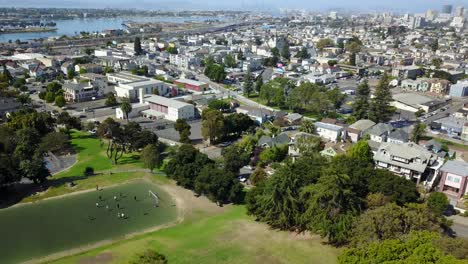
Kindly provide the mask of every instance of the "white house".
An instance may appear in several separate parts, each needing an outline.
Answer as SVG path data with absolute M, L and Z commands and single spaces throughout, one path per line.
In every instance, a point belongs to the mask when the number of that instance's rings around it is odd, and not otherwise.
M 335 142 L 341 137 L 345 134 L 344 131 L 344 127 L 339 125 L 335 124 L 320 122 L 316 122 L 315 124 L 316 132 L 319 136 L 325 139 Z

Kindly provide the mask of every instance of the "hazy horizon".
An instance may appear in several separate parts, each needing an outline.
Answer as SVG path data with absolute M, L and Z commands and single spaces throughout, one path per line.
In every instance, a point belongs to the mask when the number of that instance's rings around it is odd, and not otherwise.
M 286 5 L 284 1 L 270 0 L 242 0 L 235 2 L 228 2 L 213 0 L 177 0 L 173 1 L 163 0 L 135 0 L 130 2 L 123 0 L 103 0 L 99 1 L 93 0 L 21 0 L 17 1 L 12 4 L 12 0 L 0 0 L 0 7 L 18 7 L 59 8 L 126 8 L 156 10 L 211 10 L 215 9 L 236 10 L 250 10 L 248 11 L 263 10 L 296 9 L 304 9 L 325 11 L 334 9 L 339 10 L 374 11 L 381 11 L 418 12 L 423 12 L 429 9 L 441 10 L 442 6 L 446 4 L 452 4 L 454 7 L 462 5 L 468 8 L 468 0 L 454 0 L 450 1 L 440 0 L 398 0 L 377 2 L 374 0 L 357 0 L 353 1 L 341 0 L 318 1 L 296 0 L 289 0 Z

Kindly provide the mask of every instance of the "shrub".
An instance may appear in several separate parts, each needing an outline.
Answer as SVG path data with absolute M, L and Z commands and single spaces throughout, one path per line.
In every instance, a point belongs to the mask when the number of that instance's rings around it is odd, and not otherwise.
M 84 171 L 84 175 L 86 176 L 90 176 L 94 175 L 94 169 L 91 167 L 86 167 Z

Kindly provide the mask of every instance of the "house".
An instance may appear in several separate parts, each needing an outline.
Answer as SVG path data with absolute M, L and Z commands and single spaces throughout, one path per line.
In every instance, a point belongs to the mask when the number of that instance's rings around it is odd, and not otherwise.
M 69 70 L 74 70 L 74 67 L 73 62 L 64 62 L 61 66 L 61 71 L 65 74 L 67 74 Z
M 434 153 L 438 153 L 442 151 L 442 144 L 432 139 L 432 140 L 429 141 L 425 143 L 424 147 L 429 151 L 432 151 Z
M 468 122 L 464 124 L 462 132 L 461 139 L 464 141 L 468 141 Z
M 370 140 L 378 143 L 387 142 L 387 138 L 389 134 L 393 131 L 393 126 L 389 124 L 381 123 L 379 123 L 368 129 L 366 133 L 370 136 Z
M 351 125 L 347 128 L 347 134 L 351 141 L 355 143 L 360 140 L 367 130 L 374 126 L 376 124 L 372 121 L 367 119 L 361 119 L 363 120 L 359 120 Z
M 349 149 L 351 145 L 352 144 L 346 143 L 338 143 L 331 142 L 327 143 L 322 151 L 320 151 L 320 153 L 322 156 L 330 159 L 338 155 L 342 154 L 346 154 L 346 153 Z
M 188 79 L 178 79 L 173 82 L 176 85 L 181 85 L 183 88 L 194 91 L 199 92 L 208 90 L 209 86 L 207 83 Z
M 468 185 L 468 162 L 455 160 L 450 160 L 444 164 L 440 170 L 441 172 L 441 177 L 439 186 L 438 190 L 446 194 L 449 199 L 451 204 L 456 205 L 468 192 L 467 183 Z
M 398 144 L 402 144 L 408 142 L 409 138 L 409 137 L 408 133 L 401 129 L 397 129 L 391 132 L 390 133 L 387 138 L 387 142 L 395 143 Z
M 464 80 L 466 81 L 459 81 L 455 84 L 451 86 L 450 90 L 449 95 L 453 97 L 464 97 L 468 96 L 468 80 Z
M 284 146 L 290 143 L 290 139 L 288 135 L 285 133 L 280 133 L 279 135 L 271 137 L 265 135 L 260 138 L 258 142 L 258 145 L 264 148 L 279 147 Z
M 417 77 L 418 76 L 422 74 L 422 70 L 420 67 L 416 66 L 410 66 L 412 65 L 408 66 L 401 66 L 397 67 L 392 70 L 392 76 L 397 78 L 410 79 L 416 79 Z
M 411 180 L 416 180 L 416 183 L 425 182 L 427 187 L 431 187 L 438 175 L 440 167 L 442 166 L 443 160 L 441 160 L 434 154 L 430 152 L 423 147 L 413 143 L 396 144 L 396 143 L 387 142 L 381 144 L 379 148 L 373 157 L 376 167 L 381 169 L 385 169 L 405 178 Z
M 330 141 L 336 142 L 337 141 L 341 138 L 345 138 L 346 134 L 345 128 L 344 125 L 339 124 L 333 120 L 325 119 L 320 122 L 316 122 L 315 125 L 315 130 L 317 134 L 321 137 Z
M 77 64 L 74 69 L 76 72 L 85 73 L 96 73 L 96 74 L 104 72 L 103 71 L 103 69 L 101 65 L 89 63 L 90 64 Z
M 99 89 L 99 88 L 94 86 L 91 81 L 83 82 L 78 82 L 75 78 L 74 81 L 70 82 L 64 84 L 62 88 L 64 92 L 63 93 L 65 100 L 69 102 L 80 102 L 89 101 L 95 98 L 102 96 L 102 94 Z
M 307 133 L 303 132 L 299 132 L 291 136 L 291 139 L 289 145 L 288 151 L 288 155 L 294 158 L 299 157 L 301 156 L 300 149 L 299 149 L 297 144 L 303 139 L 312 138 L 310 137 L 315 137 L 314 135 Z
M 440 79 L 431 79 L 429 82 L 431 83 L 430 90 L 430 92 L 436 94 L 440 95 L 444 95 L 448 94 L 450 86 L 450 82 L 448 80 Z
M 236 108 L 236 112 L 245 114 L 251 118 L 257 124 L 262 124 L 267 121 L 268 121 L 270 116 L 272 116 L 272 115 L 271 111 L 265 109 L 261 109 L 245 106 L 241 106 Z
M 301 123 L 303 116 L 297 113 L 290 113 L 284 117 L 288 124 L 291 125 L 297 125 Z
M 460 136 L 462 133 L 465 122 L 466 124 L 466 119 L 462 118 L 458 118 L 451 116 L 444 118 L 434 121 L 441 125 L 441 130 L 442 130 L 446 131 L 449 135 L 453 135 Z

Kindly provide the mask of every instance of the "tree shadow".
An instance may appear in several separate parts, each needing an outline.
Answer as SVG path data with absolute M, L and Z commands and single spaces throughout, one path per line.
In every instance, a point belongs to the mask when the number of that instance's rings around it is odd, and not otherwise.
M 15 183 L 8 186 L 5 186 L 0 189 L 0 209 L 8 208 L 20 202 L 24 199 L 31 196 L 41 192 L 47 191 L 50 187 L 58 187 L 75 181 L 82 180 L 89 177 L 83 176 L 70 176 L 68 177 L 64 177 L 57 179 L 51 179 L 41 184 L 29 183 Z

